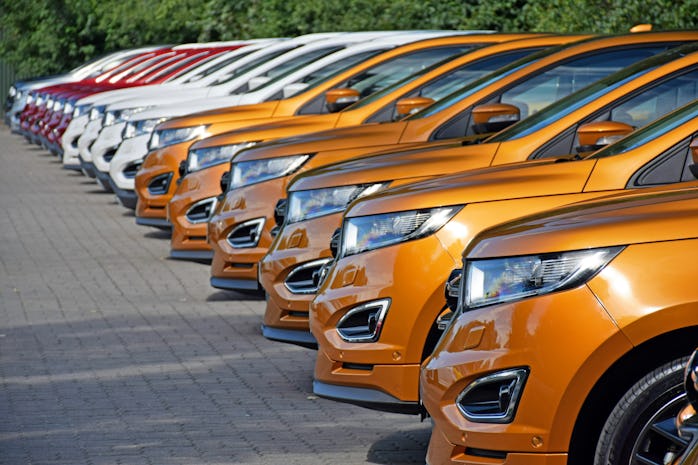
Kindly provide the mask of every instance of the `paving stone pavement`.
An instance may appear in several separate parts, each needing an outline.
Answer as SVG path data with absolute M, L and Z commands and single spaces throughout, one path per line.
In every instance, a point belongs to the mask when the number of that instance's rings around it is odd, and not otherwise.
M 204 265 L 167 259 L 170 244 L 165 233 L 135 225 L 133 216 L 91 180 L 62 168 L 59 160 L 0 127 L 0 465 L 32 464 L 147 465 L 192 464 L 423 464 L 430 431 L 429 422 L 420 423 L 417 417 L 382 413 L 314 397 L 311 388 L 314 351 L 265 340 L 259 332 L 264 302 L 233 293 L 219 292 L 208 285 L 209 268 Z

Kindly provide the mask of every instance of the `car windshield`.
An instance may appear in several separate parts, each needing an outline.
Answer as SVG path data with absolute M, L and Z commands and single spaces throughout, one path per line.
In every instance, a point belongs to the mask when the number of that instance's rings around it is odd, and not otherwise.
M 437 76 L 425 84 L 409 93 L 409 97 L 415 95 L 430 98 L 436 102 L 453 92 L 456 88 L 460 88 L 510 63 L 540 50 L 539 48 L 532 48 L 505 52 L 468 63 Z M 363 99 L 345 110 L 361 108 L 394 92 L 427 73 L 444 66 L 445 62 L 439 62 L 406 78 Z M 407 97 L 403 94 L 399 98 Z
M 184 83 L 189 83 L 197 81 L 212 74 L 237 61 L 253 52 L 255 50 L 245 51 L 238 51 L 236 50 L 235 54 L 226 58 L 221 60 L 214 64 L 209 66 L 193 75 L 184 81 Z M 202 65 L 208 63 L 207 59 Z M 198 70 L 199 66 L 196 67 Z
M 360 97 L 365 97 L 394 84 L 415 73 L 420 72 L 435 64 L 449 60 L 468 52 L 473 49 L 474 44 L 458 44 L 460 45 L 436 47 L 414 51 L 397 56 L 362 71 L 336 87 L 345 87 L 355 89 L 360 92 Z
M 586 157 L 588 159 L 598 159 L 613 156 L 633 150 L 654 140 L 661 135 L 677 128 L 698 117 L 698 101 L 685 106 L 637 131 L 629 135 L 618 142 L 601 149 Z
M 564 117 L 613 90 L 662 65 L 675 60 L 686 53 L 686 48 L 681 47 L 650 58 L 625 68 L 620 71 L 558 101 L 548 106 L 539 112 L 508 128 L 491 137 L 487 142 L 501 142 L 513 140 L 527 136 L 543 128 Z M 698 49 L 698 44 L 691 44 L 691 49 Z M 632 120 L 623 122 L 632 123 Z
M 227 83 L 265 63 L 299 47 L 300 45 L 294 47 L 275 49 L 255 58 L 241 66 L 236 68 L 228 74 L 213 82 L 212 85 L 219 85 Z
M 443 98 L 438 102 L 405 119 L 412 120 L 424 118 L 434 115 L 475 93 L 493 84 L 499 80 L 544 57 L 562 49 L 562 47 L 556 47 L 526 57 L 481 78 Z
M 327 77 L 352 67 L 376 54 L 383 52 L 385 50 L 371 50 L 349 56 L 345 56 L 338 60 L 327 64 L 320 69 L 316 70 L 293 84 L 299 83 L 314 82 L 319 83 L 327 79 Z M 292 69 L 283 74 L 278 75 L 261 86 L 257 87 L 255 90 L 261 89 L 281 80 L 293 72 L 297 71 L 297 69 Z M 308 86 L 301 90 L 308 90 Z
M 540 70 L 536 70 L 491 100 L 516 106 L 520 112 L 520 118 L 523 119 L 539 111 L 554 102 L 634 63 L 671 48 L 671 44 L 643 44 L 632 46 L 603 48 L 566 59 Z M 466 88 L 448 96 L 437 103 L 407 119 L 416 119 L 432 115 L 452 105 L 501 78 L 546 55 L 553 53 L 558 50 L 547 50 L 541 54 L 531 55 L 508 67 L 490 75 Z

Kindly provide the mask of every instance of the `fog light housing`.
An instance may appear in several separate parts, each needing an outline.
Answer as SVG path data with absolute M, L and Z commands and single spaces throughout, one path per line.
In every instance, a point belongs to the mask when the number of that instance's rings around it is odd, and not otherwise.
M 162 174 L 155 177 L 150 181 L 147 188 L 149 192 L 153 195 L 163 195 L 168 192 L 173 173 L 169 171 L 169 173 Z
M 193 224 L 198 224 L 207 222 L 215 208 L 217 203 L 217 197 L 210 197 L 194 203 L 187 211 L 185 215 L 188 221 Z
M 320 283 L 321 271 L 325 265 L 333 259 L 330 258 L 324 258 L 305 263 L 293 269 L 288 275 L 284 282 L 284 286 L 291 292 L 295 294 L 313 294 L 317 292 Z
M 125 166 L 123 170 L 123 176 L 128 179 L 134 179 L 144 160 L 137 160 L 139 161 L 132 162 Z
M 375 342 L 379 339 L 384 321 L 392 299 L 382 299 L 360 305 L 352 309 L 345 315 L 341 318 L 337 325 L 337 332 L 344 341 L 357 343 L 366 342 Z
M 243 222 L 232 229 L 227 238 L 227 242 L 234 248 L 249 248 L 256 247 L 259 241 L 265 222 L 265 218 L 259 218 Z
M 517 368 L 498 372 L 478 378 L 467 386 L 461 393 L 456 400 L 457 407 L 463 416 L 470 421 L 480 423 L 509 423 L 513 421 L 520 398 L 529 372 L 529 368 Z

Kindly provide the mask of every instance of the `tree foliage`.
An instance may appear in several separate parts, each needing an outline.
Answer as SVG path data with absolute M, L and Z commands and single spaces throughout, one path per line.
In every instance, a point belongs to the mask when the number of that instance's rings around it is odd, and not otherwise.
M 627 31 L 633 24 L 650 23 L 660 30 L 695 28 L 698 23 L 698 0 L 527 0 L 225 0 L 122 0 L 116 3 L 93 0 L 34 0 L 27 2 L 0 0 L 0 58 L 13 65 L 19 74 L 25 76 L 54 73 L 68 69 L 98 55 L 115 50 L 142 45 L 297 35 L 313 32 L 345 30 L 448 29 L 490 29 L 509 32 L 525 31 L 618 33 Z

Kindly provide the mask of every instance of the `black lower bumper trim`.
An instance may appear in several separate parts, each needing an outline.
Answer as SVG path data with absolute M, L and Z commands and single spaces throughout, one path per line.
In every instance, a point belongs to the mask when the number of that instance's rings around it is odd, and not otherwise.
M 412 402 L 402 401 L 388 394 L 374 389 L 344 386 L 329 384 L 314 380 L 313 383 L 313 392 L 318 396 L 338 401 L 365 407 L 370 409 L 395 413 L 414 414 L 418 414 L 422 411 L 418 402 Z
M 160 218 L 136 217 L 136 224 L 146 226 L 157 227 L 155 228 L 170 230 L 172 226 L 170 222 L 166 219 Z
M 94 164 L 90 162 L 83 161 L 80 157 L 81 168 L 84 174 L 91 178 L 96 178 L 96 168 Z
M 129 209 L 135 210 L 137 205 L 138 197 L 134 190 L 128 190 L 119 188 L 110 176 L 109 181 L 112 191 L 114 192 L 122 206 L 123 206 Z
M 317 350 L 318 347 L 317 342 L 313 335 L 308 331 L 276 328 L 264 325 L 261 325 L 262 335 L 266 338 L 271 340 L 294 344 L 308 348 Z
M 210 282 L 211 286 L 217 288 L 227 290 L 250 292 L 263 292 L 257 281 L 251 280 L 211 277 Z
M 109 174 L 98 170 L 96 170 L 96 178 L 98 183 L 105 191 L 109 192 L 113 192 L 113 191 L 109 182 L 110 177 Z
M 63 164 L 63 169 L 75 171 L 82 172 L 82 168 L 80 164 Z
M 213 250 L 177 250 L 171 249 L 170 253 L 170 257 L 174 259 L 197 261 L 210 263 L 213 257 Z

